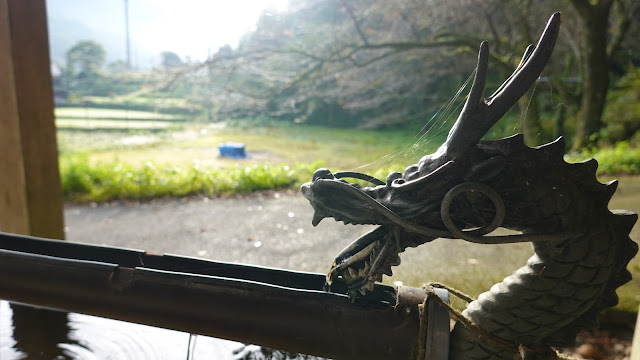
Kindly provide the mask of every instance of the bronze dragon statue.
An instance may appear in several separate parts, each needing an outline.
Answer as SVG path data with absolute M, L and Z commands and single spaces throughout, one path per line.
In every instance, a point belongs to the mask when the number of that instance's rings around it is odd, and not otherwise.
M 630 280 L 632 275 L 625 268 L 639 247 L 628 237 L 638 215 L 624 211 L 609 211 L 607 205 L 617 186 L 616 180 L 603 184 L 595 179 L 596 159 L 570 165 L 563 160 L 565 145 L 563 138 L 536 148 L 525 146 L 522 134 L 495 141 L 481 141 L 484 135 L 536 81 L 550 57 L 559 31 L 560 17 L 558 12 L 551 17 L 538 43 L 528 48 L 515 72 L 488 98 L 484 97 L 489 48 L 486 42 L 481 43 L 474 80 L 464 107 L 443 145 L 434 153 L 423 157 L 417 164 L 409 166 L 403 173 L 395 172 L 388 175 L 386 182 L 358 173 L 332 173 L 326 169 L 319 169 L 314 173 L 312 182 L 302 185 L 302 192 L 314 208 L 313 225 L 328 217 L 351 224 L 372 224 L 380 226 L 356 240 L 339 254 L 327 276 L 328 286 L 339 275 L 347 282 L 351 298 L 364 294 L 386 275 L 392 275 L 391 267 L 400 264 L 399 254 L 408 247 L 415 247 L 438 238 L 459 239 L 485 244 L 531 242 L 535 253 L 524 266 L 469 304 L 462 314 L 478 327 L 504 341 L 529 348 L 570 346 L 581 328 L 595 327 L 597 313 L 617 303 L 616 288 Z M 452 332 L 450 358 L 455 359 L 502 359 L 519 357 L 516 351 L 479 337 L 467 327 L 457 324 Z M 362 187 L 346 182 L 343 177 L 356 177 L 374 183 L 373 187 Z M 516 230 L 519 234 L 496 236 L 488 234 L 499 227 Z

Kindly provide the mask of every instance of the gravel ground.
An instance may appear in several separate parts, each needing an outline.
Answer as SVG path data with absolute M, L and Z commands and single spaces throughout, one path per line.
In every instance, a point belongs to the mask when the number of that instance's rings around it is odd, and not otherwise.
M 578 343 L 576 347 L 561 350 L 565 354 L 580 359 L 609 360 L 629 360 L 632 348 L 633 328 L 622 326 L 614 326 L 612 327 L 606 327 L 595 331 L 587 332 L 583 332 L 578 335 Z
M 72 241 L 138 249 L 159 253 L 168 253 L 187 256 L 195 256 L 214 260 L 283 268 L 304 271 L 325 272 L 333 261 L 333 257 L 352 240 L 372 228 L 367 226 L 357 227 L 325 220 L 315 229 L 311 224 L 312 210 L 308 202 L 300 196 L 292 196 L 290 192 L 260 194 L 242 198 L 218 198 L 194 197 L 178 199 L 163 199 L 140 203 L 124 203 L 118 202 L 96 205 L 66 205 L 65 218 L 67 239 Z

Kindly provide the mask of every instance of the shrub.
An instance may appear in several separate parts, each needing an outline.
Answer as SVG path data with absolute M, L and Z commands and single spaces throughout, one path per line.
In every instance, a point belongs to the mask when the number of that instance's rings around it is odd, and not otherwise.
M 129 164 L 116 162 L 108 163 L 89 164 L 85 155 L 61 155 L 60 166 L 64 197 L 68 200 L 84 202 L 89 201 L 99 202 L 120 199 L 146 199 L 158 197 L 181 196 L 196 194 L 219 195 L 228 195 L 263 190 L 294 188 L 309 180 L 314 170 L 322 165 L 318 163 L 292 166 L 285 165 L 257 164 L 246 166 L 237 165 L 222 169 L 201 168 L 197 162 L 188 167 L 166 167 L 160 168 L 150 162 L 141 167 L 135 167 Z
M 606 141 L 613 142 L 630 139 L 640 128 L 640 67 L 632 69 L 620 79 L 616 83 L 614 88 L 608 93 L 607 100 L 607 104 L 603 116 L 603 120 L 605 125 L 600 132 L 600 136 Z
M 598 175 L 636 174 L 640 174 L 640 147 L 631 147 L 628 142 L 622 141 L 611 147 L 586 149 L 579 153 L 575 154 L 571 154 L 566 157 L 568 161 L 573 162 L 585 160 L 590 158 L 594 158 L 598 161 L 599 165 L 597 172 Z

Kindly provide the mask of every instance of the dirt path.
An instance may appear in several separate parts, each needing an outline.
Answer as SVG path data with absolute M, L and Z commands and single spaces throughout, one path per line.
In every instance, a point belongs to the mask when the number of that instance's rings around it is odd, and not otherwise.
M 155 200 L 147 203 L 84 205 L 68 205 L 64 211 L 67 230 L 67 239 L 73 241 L 139 249 L 148 251 L 201 257 L 221 261 L 238 262 L 306 271 L 323 272 L 327 270 L 336 254 L 352 240 L 367 231 L 370 227 L 346 226 L 331 220 L 325 220 L 315 229 L 311 224 L 312 210 L 307 200 L 298 195 L 271 193 L 247 198 L 223 198 L 211 199 L 200 197 L 195 198 Z

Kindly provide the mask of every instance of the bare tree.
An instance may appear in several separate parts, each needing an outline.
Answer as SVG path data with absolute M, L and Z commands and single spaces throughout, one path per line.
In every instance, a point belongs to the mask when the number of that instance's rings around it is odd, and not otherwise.
M 447 100 L 473 70 L 474 58 L 465 53 L 475 53 L 481 40 L 490 39 L 492 71 L 498 78 L 510 74 L 521 59 L 521 50 L 534 40 L 552 12 L 565 11 L 570 16 L 564 16 L 565 26 L 547 73 L 562 74 L 552 78 L 550 91 L 557 100 L 549 100 L 551 96 L 540 97 L 540 91 L 528 94 L 519 104 L 521 130 L 531 146 L 549 140 L 550 118 L 543 127 L 541 113 L 550 109 L 549 101 L 563 102 L 575 115 L 576 138 L 574 148 L 582 146 L 589 135 L 599 129 L 608 83 L 608 66 L 628 28 L 630 14 L 639 6 L 630 0 L 539 0 L 488 1 L 474 0 L 426 1 L 404 0 L 390 1 L 374 0 L 305 0 L 292 3 L 289 14 L 264 13 L 253 33 L 247 34 L 237 50 L 227 49 L 212 56 L 200 69 L 202 75 L 207 77 L 208 96 L 215 97 L 216 111 L 223 116 L 263 114 L 306 122 L 316 122 L 335 126 L 346 125 L 387 126 L 405 122 L 413 118 L 426 118 L 426 114 Z M 581 79 L 582 84 L 566 83 L 566 78 Z M 555 133 L 561 133 L 563 123 L 557 122 Z M 575 66 L 577 57 L 581 66 Z

